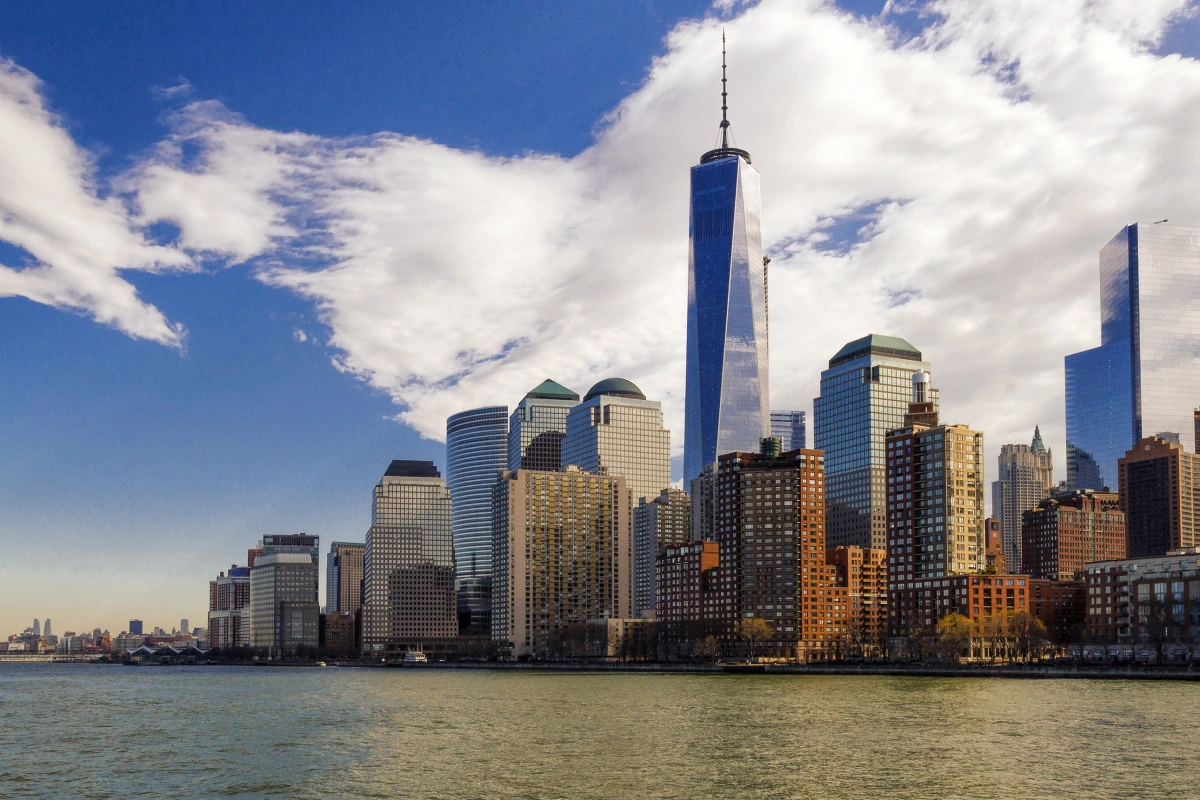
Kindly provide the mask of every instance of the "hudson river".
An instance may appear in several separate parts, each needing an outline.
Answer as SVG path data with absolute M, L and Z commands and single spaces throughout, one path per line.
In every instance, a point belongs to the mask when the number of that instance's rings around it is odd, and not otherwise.
M 178 667 L 0 664 L 0 797 L 601 798 L 1069 798 L 1200 797 L 1200 684 L 1166 682 L 564 673 L 403 669 Z

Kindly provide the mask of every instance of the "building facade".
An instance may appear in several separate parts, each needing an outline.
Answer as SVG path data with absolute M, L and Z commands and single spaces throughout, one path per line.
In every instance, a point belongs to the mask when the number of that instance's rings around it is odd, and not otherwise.
M 1192 452 L 1196 451 L 1194 412 L 1200 392 L 1200 316 L 1190 310 L 1200 295 L 1200 228 L 1171 224 L 1133 223 L 1122 230 L 1100 250 L 1101 346 L 1065 357 L 1068 484 L 1071 488 L 1098 489 L 1116 484 L 1118 459 L 1137 442 L 1151 436 L 1172 437 Z
M 848 603 L 848 632 L 847 643 L 854 655 L 871 655 L 880 652 L 887 629 L 887 564 L 886 551 L 849 546 L 827 550 L 827 562 L 834 567 L 836 585 L 846 587 Z
M 1156 436 L 1143 439 L 1118 460 L 1118 478 L 1121 509 L 1125 512 L 1128 558 L 1139 558 L 1161 556 L 1172 550 L 1196 546 L 1200 511 L 1200 456 L 1186 451 L 1178 443 Z
M 717 540 L 720 556 L 715 611 L 727 652 L 739 653 L 744 650 L 740 628 L 743 620 L 764 619 L 770 628 L 770 636 L 762 644 L 762 653 L 807 661 L 830 658 L 837 654 L 848 633 L 847 588 L 837 585 L 835 568 L 827 563 L 825 539 L 825 492 L 823 454 L 815 449 L 778 453 L 776 440 L 767 438 L 758 453 L 737 452 L 724 454 L 718 459 L 718 497 Z
M 1053 486 L 1052 452 L 1046 449 L 1040 435 L 1040 430 L 1036 425 L 1032 445 L 1007 444 L 1002 446 L 998 461 L 998 479 L 992 483 L 992 513 L 1000 522 L 1006 562 L 1014 573 L 1026 571 L 1021 562 L 1022 514 L 1050 496 Z
M 222 572 L 216 580 L 210 582 L 210 607 L 208 615 L 208 646 L 215 648 L 245 647 L 250 645 L 248 609 L 250 598 L 250 569 L 246 567 L 231 566 L 227 573 Z
M 266 650 L 274 658 L 298 654 L 307 649 L 315 654 L 319 639 L 319 537 L 305 534 L 264 536 L 262 542 L 263 555 L 256 558 L 254 567 L 250 569 L 249 633 L 251 646 Z
M 928 371 L 929 367 L 917 349 L 901 338 L 873 334 L 845 344 L 830 360 L 828 368 L 821 373 L 820 397 L 814 399 L 814 446 L 826 453 L 829 547 L 853 546 L 884 550 L 887 542 L 887 504 L 886 443 L 888 433 L 903 426 L 912 396 L 913 371 Z M 932 389 L 929 399 L 937 409 L 938 394 Z
M 361 640 L 364 655 L 386 659 L 400 657 L 410 650 L 445 650 L 458 633 L 454 569 L 451 499 L 442 477 L 432 462 L 394 460 L 373 491 L 372 522 L 366 538 Z
M 1022 571 L 1034 578 L 1058 581 L 1074 581 L 1087 563 L 1122 559 L 1126 557 L 1126 530 L 1124 513 L 1120 510 L 1117 494 L 1079 491 L 1041 501 L 1036 508 L 1022 513 Z
M 572 466 L 561 472 L 522 470 L 503 473 L 494 490 L 493 571 L 491 632 L 502 656 L 514 659 L 548 657 L 552 638 L 568 627 L 604 617 L 630 619 L 633 601 L 631 509 L 630 492 L 623 477 L 591 474 Z
M 985 571 L 992 573 L 1008 573 L 1007 562 L 1004 552 L 1000 520 L 990 516 L 984 522 Z
M 713 541 L 696 541 L 666 548 L 656 562 L 656 585 L 660 587 L 656 617 L 668 631 L 674 626 L 703 624 L 715 617 L 716 609 L 714 605 L 718 586 L 719 562 L 719 546 Z
M 1030 612 L 1030 579 L 1024 575 L 1003 574 L 975 575 L 944 575 L 935 579 L 902 584 L 902 588 L 889 591 L 889 635 L 894 638 L 920 639 L 934 635 L 939 621 L 948 615 L 956 613 L 970 619 L 974 635 L 985 634 L 989 626 L 1022 611 Z
M 506 469 L 508 459 L 509 415 L 508 406 L 490 406 L 460 412 L 447 418 L 446 437 L 446 483 L 451 497 L 458 611 L 461 628 L 470 627 L 486 631 L 489 627 L 491 566 L 492 492 L 500 473 Z
M 1200 639 L 1200 546 L 1176 550 L 1161 556 L 1088 564 L 1086 572 L 1087 610 L 1085 637 L 1089 642 L 1150 645 L 1181 644 L 1192 646 Z
M 688 483 L 725 452 L 757 450 L 759 441 L 770 435 L 766 260 L 762 252 L 760 178 L 747 151 L 729 146 L 723 94 L 722 146 L 703 154 L 691 174 L 683 480 Z
M 566 431 L 567 414 L 579 401 L 579 395 L 548 378 L 528 393 L 509 417 L 507 470 L 530 469 L 544 471 L 555 471 L 561 468 L 561 444 Z
M 1045 625 L 1049 641 L 1059 649 L 1067 645 L 1080 642 L 1083 636 L 1086 613 L 1086 584 L 1083 580 L 1061 581 L 1030 578 L 1029 610 L 1031 614 L 1040 620 Z
M 619 475 L 624 478 L 635 505 L 642 498 L 655 499 L 663 489 L 670 487 L 670 433 L 663 426 L 663 416 L 660 402 L 648 400 L 636 385 L 624 379 L 614 378 L 601 381 L 591 388 L 582 401 L 568 411 L 565 434 L 561 446 L 561 463 L 556 469 L 576 464 L 582 471 L 597 474 Z
M 680 490 L 669 488 L 663 490 L 653 499 L 641 498 L 633 513 L 634 590 L 633 613 L 634 617 L 641 617 L 657 608 L 658 599 L 656 573 L 656 562 L 669 547 L 677 547 L 689 541 L 690 504 L 688 495 Z
M 716 541 L 717 500 L 717 482 L 716 463 L 705 466 L 700 475 L 690 480 L 690 541 Z
M 802 411 L 781 411 L 771 410 L 771 436 L 780 439 L 782 451 L 786 452 L 797 449 L 803 449 L 807 448 L 806 433 L 806 414 Z
M 365 543 L 332 542 L 326 561 L 327 570 L 326 581 L 326 609 L 327 613 L 344 612 L 353 614 L 360 609 L 361 600 Z

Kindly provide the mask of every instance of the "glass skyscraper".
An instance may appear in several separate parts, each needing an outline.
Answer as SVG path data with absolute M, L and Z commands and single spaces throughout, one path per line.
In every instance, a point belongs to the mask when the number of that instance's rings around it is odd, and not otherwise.
M 729 146 L 723 90 L 722 146 L 703 154 L 698 165 L 691 168 L 690 229 L 684 453 L 684 485 L 700 474 L 706 464 L 715 463 L 719 454 L 735 451 L 758 452 L 761 439 L 770 435 L 766 291 L 766 265 L 763 257 L 760 226 L 760 174 L 752 167 L 749 152 Z
M 508 436 L 508 470 L 513 471 L 520 469 L 530 469 L 542 471 L 556 471 L 560 469 L 562 440 L 565 434 L 567 415 L 571 408 L 579 403 L 579 395 L 554 381 L 547 379 L 532 390 L 525 396 L 511 415 Z
M 830 359 L 828 369 L 821 373 L 820 396 L 814 399 L 814 447 L 825 452 L 827 529 L 827 547 L 853 546 L 882 549 L 886 546 L 886 438 L 889 432 L 903 427 L 912 397 L 913 372 L 930 370 L 919 351 L 904 339 L 872 334 L 846 344 Z M 938 407 L 937 389 L 929 389 L 935 412 Z
M 1101 346 L 1065 357 L 1068 483 L 1071 488 L 1116 488 L 1118 459 L 1142 437 L 1169 434 L 1195 452 L 1194 410 L 1200 403 L 1200 228 L 1163 223 L 1151 224 L 1138 223 L 1125 227 L 1100 252 Z
M 507 406 L 490 406 L 463 411 L 448 417 L 446 431 L 446 484 L 451 496 L 458 610 L 460 622 L 485 630 L 489 629 L 490 587 L 492 568 L 492 491 L 501 472 L 506 469 L 509 425 Z
M 771 424 L 771 436 L 780 439 L 783 453 L 796 449 L 806 449 L 806 416 L 804 411 L 780 411 L 772 410 L 770 414 Z

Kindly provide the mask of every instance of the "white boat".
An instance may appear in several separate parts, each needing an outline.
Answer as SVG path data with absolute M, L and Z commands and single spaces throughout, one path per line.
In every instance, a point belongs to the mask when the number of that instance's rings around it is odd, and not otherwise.
M 419 651 L 408 651 L 404 658 L 404 664 L 423 664 L 428 663 L 428 659 L 424 653 Z

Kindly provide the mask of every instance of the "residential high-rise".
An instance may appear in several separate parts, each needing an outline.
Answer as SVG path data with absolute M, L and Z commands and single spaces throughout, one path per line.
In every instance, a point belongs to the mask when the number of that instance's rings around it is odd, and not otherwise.
M 930 369 L 918 350 L 902 338 L 872 334 L 845 344 L 833 357 L 821 375 L 820 397 L 814 399 L 814 446 L 826 453 L 828 547 L 856 546 L 862 548 L 885 549 L 887 541 L 886 497 L 886 439 L 889 432 L 902 426 L 911 401 L 913 371 Z M 938 393 L 932 389 L 929 400 L 937 410 Z
M 685 485 L 722 454 L 734 451 L 756 451 L 760 440 L 770 435 L 767 309 L 767 260 L 763 256 L 760 225 L 760 174 L 752 167 L 749 152 L 730 146 L 723 55 L 721 145 L 703 154 L 691 171 L 690 232 L 685 397 L 684 478 Z
M 1200 543 L 1197 532 L 1200 527 L 1200 456 L 1186 451 L 1180 444 L 1155 436 L 1142 439 L 1118 461 L 1118 478 L 1121 508 L 1125 515 L 1127 542 L 1127 558 L 1133 559 L 1158 557 L 1176 549 L 1193 547 Z
M 509 470 L 528 469 L 555 471 L 561 467 L 561 443 L 566 431 L 567 412 L 579 402 L 579 396 L 565 387 L 547 378 L 524 397 L 513 412 L 509 420 L 507 461 Z
M 1101 346 L 1065 357 L 1068 487 L 1094 490 L 1116 485 L 1117 459 L 1143 438 L 1171 433 L 1191 452 L 1196 452 L 1194 412 L 1200 393 L 1200 315 L 1191 310 L 1200 297 L 1200 228 L 1163 223 L 1135 223 L 1124 228 L 1100 250 Z
M 659 591 L 657 606 L 657 619 L 671 635 L 680 633 L 669 629 L 674 626 L 689 625 L 702 628 L 699 632 L 706 633 L 716 615 L 715 601 L 718 594 L 719 545 L 712 541 L 695 541 L 690 543 L 668 547 L 656 561 L 656 587 Z
M 308 647 L 315 654 L 319 639 L 320 606 L 319 601 L 319 537 L 302 533 L 294 535 L 266 535 L 262 541 L 263 554 L 255 559 L 255 565 L 250 570 L 249 635 L 251 647 L 266 649 L 272 657 L 293 655 Z
M 826 559 L 823 453 L 813 450 L 778 451 L 778 440 L 766 438 L 758 453 L 732 452 L 718 458 L 718 498 L 717 539 L 720 557 L 715 610 L 727 653 L 742 651 L 741 621 L 748 619 L 765 619 L 772 633 L 761 645 L 762 653 L 811 660 L 830 658 L 848 634 L 847 588 L 837 584 L 835 568 Z
M 39 619 L 35 617 L 31 630 L 34 636 L 41 636 L 41 624 Z
M 507 464 L 509 423 L 507 406 L 490 406 L 460 412 L 448 417 L 446 429 L 446 482 L 451 498 L 456 570 L 457 602 L 461 628 L 474 627 L 485 631 L 489 629 L 491 571 L 492 494 L 495 483 Z
M 643 496 L 633 513 L 634 592 L 633 615 L 638 617 L 657 608 L 656 561 L 668 547 L 676 547 L 687 543 L 689 539 L 689 495 L 675 488 L 664 488 L 658 496 L 648 500 Z
M 1037 506 L 1039 502 L 1050 497 L 1053 486 L 1052 452 L 1046 449 L 1040 435 L 1040 430 L 1036 425 L 1032 445 L 1009 444 L 1003 445 L 998 460 L 998 479 L 992 483 L 992 515 L 999 519 L 1006 563 L 1012 572 L 1022 572 L 1021 549 L 1022 513 Z
M 48 617 L 44 622 L 43 632 L 42 635 L 47 638 L 52 637 L 51 628 L 51 621 Z
M 866 549 L 850 546 L 827 550 L 827 563 L 836 569 L 835 578 L 838 586 L 846 586 L 848 601 L 848 631 L 847 642 L 857 655 L 871 655 L 879 653 L 887 628 L 887 575 L 886 554 L 884 550 Z
M 929 412 L 929 379 L 927 371 L 912 375 L 913 399 L 907 425 L 892 432 L 887 436 L 889 629 L 896 635 L 918 625 L 914 604 L 922 597 L 907 591 L 931 579 L 959 574 L 980 573 L 987 567 L 983 529 L 984 435 L 963 425 L 939 424 L 936 413 Z M 922 618 L 918 627 L 928 627 Z
M 250 645 L 249 616 L 248 608 L 250 601 L 250 568 L 232 565 L 227 572 L 222 572 L 215 580 L 210 582 L 210 608 L 208 614 L 208 626 L 209 646 L 215 648 L 245 647 Z
M 717 478 L 716 473 L 716 463 L 705 466 L 700 475 L 690 480 L 690 540 L 694 542 L 707 541 L 715 541 L 717 512 L 716 493 Z
M 1086 563 L 1124 559 L 1126 555 L 1125 519 L 1116 494 L 1079 491 L 1041 501 L 1036 508 L 1022 512 L 1022 572 L 1034 578 L 1058 581 L 1073 581 Z
M 998 573 L 1002 574 L 1008 572 L 1007 561 L 1004 551 L 1000 521 L 993 517 L 989 517 L 984 520 L 985 571 L 994 574 Z
M 451 498 L 444 481 L 432 461 L 393 460 L 373 491 L 372 523 L 365 540 L 361 645 L 364 655 L 381 658 L 402 657 L 409 650 L 446 651 L 458 633 L 455 588 Z
M 771 436 L 780 439 L 783 452 L 806 448 L 806 416 L 804 411 L 780 411 L 772 410 L 770 414 L 771 422 Z
M 560 472 L 523 470 L 504 472 L 494 491 L 493 575 L 491 627 L 493 639 L 507 658 L 547 655 L 552 637 L 560 635 L 566 627 L 605 617 L 626 619 L 631 616 L 632 602 L 630 493 L 623 477 L 589 474 L 571 466 Z
M 614 378 L 600 381 L 589 390 L 583 401 L 569 410 L 566 423 L 566 432 L 561 444 L 561 468 L 573 464 L 585 471 L 597 474 L 619 475 L 624 478 L 635 504 L 642 498 L 653 498 L 670 485 L 670 433 L 663 428 L 663 416 L 660 402 L 648 400 L 636 385 L 624 379 Z
M 360 608 L 361 600 L 365 543 L 333 542 L 327 557 L 326 608 L 327 613 L 347 613 L 354 614 Z

